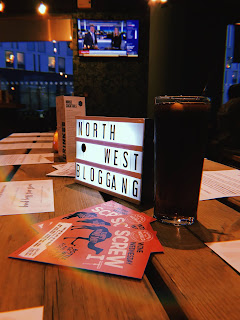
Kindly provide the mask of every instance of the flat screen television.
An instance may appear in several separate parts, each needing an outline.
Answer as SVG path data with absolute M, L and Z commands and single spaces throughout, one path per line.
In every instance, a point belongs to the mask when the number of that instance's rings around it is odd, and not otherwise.
M 90 57 L 138 57 L 139 20 L 86 20 L 78 19 L 78 44 L 79 56 Z

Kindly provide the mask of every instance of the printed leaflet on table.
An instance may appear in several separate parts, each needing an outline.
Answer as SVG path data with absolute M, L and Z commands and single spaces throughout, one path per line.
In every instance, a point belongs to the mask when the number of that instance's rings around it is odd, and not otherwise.
M 28 181 L 20 181 L 0 182 L 0 215 L 23 214 L 33 213 L 50 212 L 54 211 L 53 184 L 53 180 L 32 180 Z
M 240 261 L 239 257 L 240 251 L 240 240 L 231 240 L 233 241 L 229 241 L 211 242 L 205 243 L 206 245 L 223 259 L 236 270 L 240 273 Z
M 36 307 L 25 309 L 10 311 L 4 312 L 0 312 L 0 320 L 42 320 L 43 318 L 43 313 L 44 307 L 42 306 L 40 307 Z
M 24 143 L 4 143 L 0 144 L 0 150 L 12 150 L 29 149 L 52 149 L 53 145 L 53 143 L 48 142 L 44 143 L 40 142 L 35 143 L 33 142 L 28 142 Z
M 10 135 L 8 136 L 11 137 L 21 137 L 36 136 L 48 136 L 52 137 L 54 136 L 54 132 L 32 132 L 30 133 L 13 133 Z
M 21 137 L 17 137 L 13 136 L 15 137 L 8 137 L 1 140 L 0 139 L 0 143 L 13 143 L 26 142 L 41 141 L 53 141 L 53 137 L 44 136 L 40 137 L 34 136 Z
M 202 176 L 202 180 L 200 194 L 200 200 L 206 200 L 218 198 L 229 197 L 235 197 L 240 196 L 240 170 L 222 170 L 218 171 L 204 171 Z
M 53 163 L 54 161 L 54 154 L 52 153 L 44 153 L 40 154 L 14 154 L 4 155 L 0 155 L 0 166 L 15 165 L 32 164 L 49 163 Z
M 58 176 L 75 177 L 75 162 L 68 162 L 68 163 L 56 165 L 53 165 L 53 167 L 58 170 L 56 170 L 47 174 L 47 176 Z
M 163 248 L 158 239 L 150 224 L 154 219 L 142 213 L 137 212 L 121 205 L 113 201 L 109 201 L 83 210 L 59 217 L 58 217 L 33 225 L 34 229 L 40 234 L 9 256 L 9 257 L 41 262 L 55 264 L 101 272 L 142 279 L 143 274 L 151 252 L 163 252 Z

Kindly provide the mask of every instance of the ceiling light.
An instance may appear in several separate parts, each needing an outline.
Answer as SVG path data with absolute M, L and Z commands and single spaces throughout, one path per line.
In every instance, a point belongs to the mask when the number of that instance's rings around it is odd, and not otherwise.
M 42 2 L 41 2 L 38 7 L 38 9 L 37 9 L 40 14 L 44 15 L 45 14 L 47 10 L 47 6 Z
M 4 2 L 0 1 L 0 12 L 3 12 L 5 7 L 5 6 Z
M 150 0 L 149 3 L 149 4 L 153 4 L 157 3 L 161 4 L 165 4 L 169 1 L 167 0 Z

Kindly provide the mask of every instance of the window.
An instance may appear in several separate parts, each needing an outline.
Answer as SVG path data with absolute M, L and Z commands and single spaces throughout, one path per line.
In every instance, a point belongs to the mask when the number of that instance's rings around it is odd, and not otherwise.
M 17 68 L 20 69 L 25 69 L 25 64 L 24 53 L 22 53 L 18 52 L 17 55 Z
M 46 50 L 45 42 L 41 41 L 39 42 L 38 43 L 38 52 L 45 52 Z
M 72 44 L 71 46 L 71 42 L 67 42 L 67 55 L 69 56 L 73 56 L 73 50 L 71 48 Z
M 48 68 L 49 72 L 55 72 L 55 57 L 48 57 Z
M 57 42 L 56 45 L 57 49 L 57 53 L 60 54 L 61 54 L 60 50 L 61 46 L 60 47 L 60 42 Z
M 41 71 L 41 57 L 42 56 L 38 55 L 38 70 L 36 68 L 36 72 L 37 71 Z
M 37 71 L 36 59 L 36 55 L 34 53 L 32 57 L 33 57 L 33 70 L 36 71 Z
M 35 42 L 27 42 L 27 49 L 30 51 L 35 51 Z
M 14 66 L 14 55 L 12 51 L 5 51 L 5 55 L 6 67 L 9 68 L 13 68 Z
M 58 71 L 61 72 L 65 73 L 65 58 L 59 57 L 58 60 Z

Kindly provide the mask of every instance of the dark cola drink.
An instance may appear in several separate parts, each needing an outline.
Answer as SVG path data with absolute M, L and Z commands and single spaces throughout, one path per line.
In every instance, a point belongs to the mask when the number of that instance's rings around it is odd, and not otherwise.
M 208 113 L 210 106 L 210 102 L 208 98 L 202 97 L 186 97 L 182 96 L 176 97 L 170 97 L 164 96 L 155 98 L 154 123 L 154 145 L 155 149 L 154 174 L 155 180 L 154 184 L 155 190 L 154 216 L 161 222 L 168 223 L 178 226 L 192 224 L 197 217 L 197 210 L 201 180 L 204 155 L 207 138 Z

